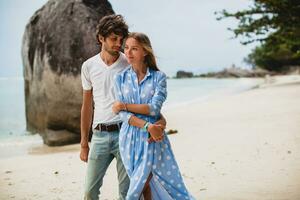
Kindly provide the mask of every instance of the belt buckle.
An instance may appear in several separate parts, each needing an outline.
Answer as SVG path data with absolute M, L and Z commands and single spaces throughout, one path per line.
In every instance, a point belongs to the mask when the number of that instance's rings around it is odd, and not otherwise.
M 117 129 L 120 130 L 121 128 L 122 122 L 117 122 L 119 123 L 111 124 L 106 124 L 102 123 L 104 124 L 101 123 L 97 125 L 99 131 L 103 131 L 102 130 L 104 131 L 111 132 L 113 128 L 114 130 L 117 125 Z

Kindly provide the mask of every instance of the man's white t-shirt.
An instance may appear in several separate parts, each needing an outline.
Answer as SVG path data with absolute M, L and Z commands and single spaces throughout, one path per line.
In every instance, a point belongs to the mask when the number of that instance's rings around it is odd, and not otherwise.
M 119 57 L 111 66 L 107 66 L 101 58 L 99 54 L 95 55 L 84 62 L 82 66 L 81 73 L 82 86 L 84 90 L 89 90 L 93 89 L 94 110 L 93 129 L 100 123 L 109 124 L 117 123 L 121 121 L 119 116 L 112 112 L 112 106 L 115 100 L 114 87 L 114 78 L 117 74 L 125 69 L 129 65 L 123 53 L 120 53 Z

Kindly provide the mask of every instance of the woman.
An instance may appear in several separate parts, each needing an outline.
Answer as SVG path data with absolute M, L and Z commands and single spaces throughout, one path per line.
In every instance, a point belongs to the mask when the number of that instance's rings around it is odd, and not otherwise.
M 125 55 L 130 65 L 131 66 L 116 76 L 115 92 L 118 100 L 113 107 L 113 111 L 120 114 L 123 121 L 119 137 L 119 146 L 122 160 L 130 178 L 130 184 L 126 199 L 131 200 L 139 199 L 149 182 L 151 195 L 143 198 L 150 199 L 174 200 L 181 199 L 193 199 L 186 189 L 173 154 L 167 135 L 163 131 L 164 127 L 154 123 L 160 118 L 160 111 L 163 103 L 166 99 L 167 92 L 166 89 L 166 75 L 160 71 L 157 67 L 150 41 L 146 35 L 141 33 L 130 33 L 125 42 Z M 135 117 L 141 118 L 138 120 L 131 120 Z

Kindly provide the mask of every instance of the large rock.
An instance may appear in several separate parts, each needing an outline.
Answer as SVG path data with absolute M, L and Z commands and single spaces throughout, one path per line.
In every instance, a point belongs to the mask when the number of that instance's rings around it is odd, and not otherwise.
M 36 130 L 42 133 L 47 129 L 54 130 L 64 130 L 78 135 L 80 132 L 80 111 L 82 96 L 80 74 L 81 66 L 84 60 L 96 54 L 99 50 L 95 36 L 97 23 L 103 16 L 114 13 L 110 3 L 105 0 L 50 0 L 32 16 L 27 26 L 23 37 L 22 54 L 24 69 L 27 128 L 30 130 Z M 69 141 L 73 143 L 74 139 Z M 63 144 L 68 143 L 64 141 Z
M 54 131 L 56 130 L 51 130 L 47 129 L 43 135 L 42 133 L 42 136 L 44 143 L 50 146 L 61 146 L 63 145 L 77 143 L 80 139 L 80 135 L 76 134 L 73 133 L 66 130 L 60 130 Z

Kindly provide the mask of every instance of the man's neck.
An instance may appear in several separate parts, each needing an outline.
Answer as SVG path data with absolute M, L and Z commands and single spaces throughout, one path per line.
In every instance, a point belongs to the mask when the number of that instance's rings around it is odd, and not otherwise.
M 101 51 L 100 54 L 100 56 L 104 63 L 108 66 L 109 66 L 116 62 L 117 59 L 119 58 L 120 54 L 114 55 L 112 55 L 105 51 Z

